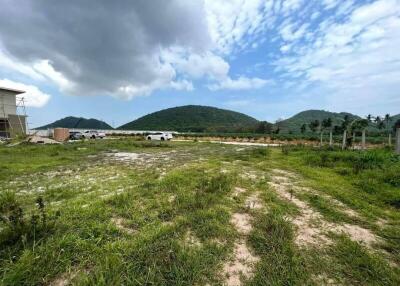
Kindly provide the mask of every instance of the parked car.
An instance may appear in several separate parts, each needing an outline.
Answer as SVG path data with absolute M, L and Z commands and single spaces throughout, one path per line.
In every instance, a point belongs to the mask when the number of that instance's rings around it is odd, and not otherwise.
M 88 130 L 83 133 L 83 138 L 90 139 L 95 139 L 99 138 L 102 139 L 106 136 L 105 133 L 96 131 L 97 130 Z
M 106 137 L 106 134 L 103 132 L 98 132 L 98 138 L 101 138 L 102 139 Z
M 173 137 L 171 133 L 163 132 L 158 132 L 156 133 L 150 134 L 146 136 L 146 139 L 149 140 L 158 140 L 162 141 L 171 140 Z
M 82 132 L 76 131 L 70 131 L 69 134 L 69 139 L 72 140 L 78 140 L 83 139 L 84 136 Z

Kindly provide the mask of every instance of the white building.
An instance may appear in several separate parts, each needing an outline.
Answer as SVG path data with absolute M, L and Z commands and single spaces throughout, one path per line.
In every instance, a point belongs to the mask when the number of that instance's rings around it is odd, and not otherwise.
M 0 87 L 0 137 L 12 138 L 19 135 L 26 135 L 26 115 L 19 115 L 17 112 L 17 100 L 16 96 L 20 94 L 24 93 L 24 91 L 6 88 Z

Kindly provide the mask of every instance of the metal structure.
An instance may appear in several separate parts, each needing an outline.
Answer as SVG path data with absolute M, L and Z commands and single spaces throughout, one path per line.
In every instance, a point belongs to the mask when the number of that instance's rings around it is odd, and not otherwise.
M 27 128 L 26 118 L 27 118 L 25 106 L 25 102 L 23 97 L 17 97 L 17 95 L 24 93 L 24 91 L 13 89 L 0 87 L 0 137 L 7 138 L 13 138 L 17 136 L 25 136 Z

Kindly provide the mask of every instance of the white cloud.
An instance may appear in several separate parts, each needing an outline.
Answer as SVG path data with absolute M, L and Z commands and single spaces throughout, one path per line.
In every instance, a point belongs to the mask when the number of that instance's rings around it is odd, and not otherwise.
M 25 106 L 30 107 L 41 107 L 45 106 L 50 99 L 50 95 L 43 92 L 38 88 L 35 86 L 13 81 L 8 79 L 1 79 L 0 82 L 0 86 L 3 87 L 21 90 L 26 92 L 18 96 L 24 98 Z
M 61 89 L 62 90 L 66 90 L 73 87 L 71 87 L 72 83 L 71 83 L 64 77 L 62 73 L 55 71 L 52 65 L 49 60 L 42 60 L 35 63 L 33 65 L 33 69 L 46 77 L 51 80 L 58 85 Z
M 269 81 L 265 80 L 266 79 L 254 78 L 250 78 L 242 76 L 235 80 L 230 78 L 226 78 L 226 79 L 216 84 L 209 85 L 209 89 L 214 91 L 219 90 L 225 89 L 230 90 L 240 90 L 257 89 L 265 86 Z
M 263 31 L 275 21 L 272 16 L 274 0 L 269 0 L 265 1 L 259 0 L 223 0 L 219 1 L 211 0 L 205 0 L 205 7 L 207 16 L 207 20 L 211 37 L 217 50 L 225 54 L 230 54 L 236 49 L 240 50 L 250 46 L 262 36 Z
M 295 10 L 299 9 L 302 4 L 303 0 L 287 0 L 283 1 L 282 9 L 285 15 L 286 15 L 291 12 Z
M 190 53 L 187 51 L 181 49 L 177 50 L 172 49 L 172 50 L 164 52 L 162 59 L 175 67 L 177 71 L 195 79 L 199 79 L 204 77 L 208 77 L 211 79 L 219 80 L 225 78 L 229 71 L 230 67 L 228 63 L 221 57 L 214 54 L 215 53 L 208 52 L 201 54 Z
M 339 0 L 323 0 L 322 2 L 326 9 L 331 9 L 337 6 L 341 1 Z
M 300 74 L 305 76 L 299 79 L 300 83 L 317 84 L 317 90 L 332 102 L 335 98 L 350 102 L 354 106 L 358 100 L 364 99 L 363 103 L 371 104 L 373 102 L 390 100 L 394 97 L 399 96 L 397 91 L 400 90 L 399 74 L 400 66 L 400 55 L 397 50 L 400 45 L 400 2 L 396 0 L 379 0 L 372 3 L 352 8 L 343 22 L 331 17 L 325 20 L 310 42 L 306 43 L 302 42 L 294 45 L 291 50 L 291 55 L 279 58 L 276 62 L 277 70 L 284 72 L 285 77 L 294 78 Z M 335 1 L 324 1 L 331 3 Z

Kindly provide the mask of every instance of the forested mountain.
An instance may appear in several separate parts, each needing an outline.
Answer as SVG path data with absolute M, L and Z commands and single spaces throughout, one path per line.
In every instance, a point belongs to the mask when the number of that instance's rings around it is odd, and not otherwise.
M 88 119 L 80 117 L 76 117 L 70 116 L 56 121 L 47 125 L 36 128 L 34 129 L 44 129 L 60 127 L 65 128 L 91 129 L 113 129 L 110 125 L 102 121 L 95 119 Z
M 321 110 L 308 110 L 299 113 L 291 117 L 276 124 L 282 130 L 280 131 L 284 133 L 288 132 L 299 133 L 302 125 L 306 123 L 307 127 L 309 123 L 316 120 L 322 121 L 324 119 L 331 118 L 334 125 L 340 125 L 343 121 L 347 114 L 351 119 L 359 119 L 362 117 L 348 113 L 344 112 L 338 113 Z
M 129 130 L 168 130 L 184 132 L 239 132 L 254 129 L 258 122 L 256 119 L 241 113 L 217 108 L 213 107 L 193 105 L 189 105 L 187 106 L 176 107 L 166 109 L 149 114 L 119 127 L 118 129 Z

